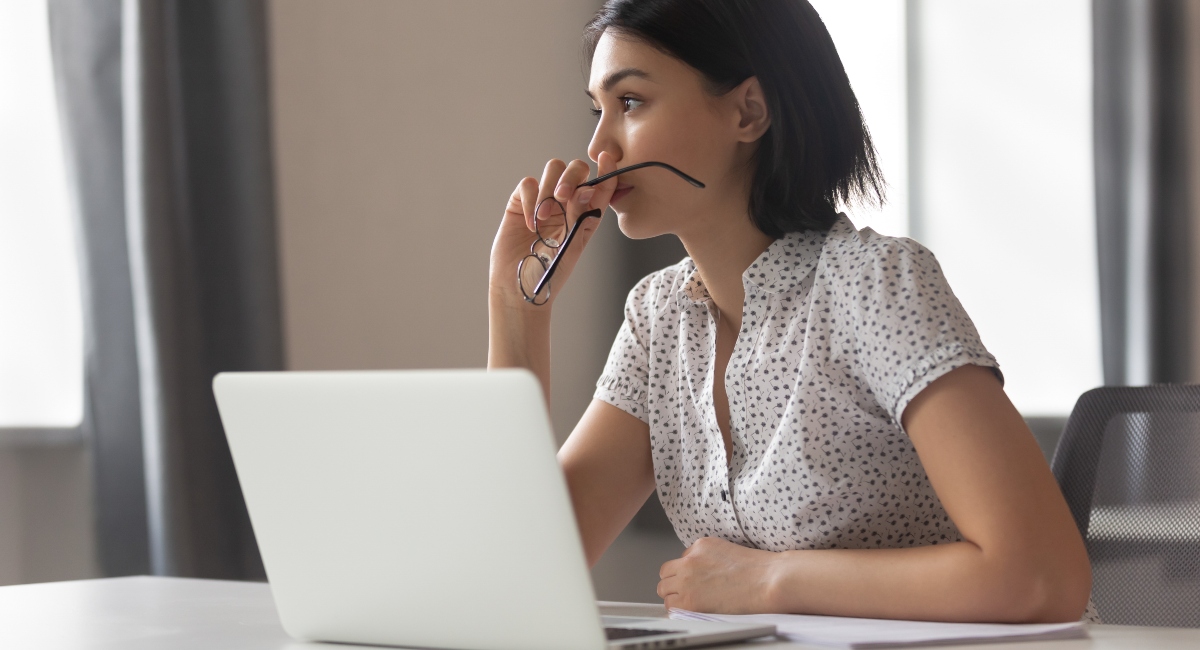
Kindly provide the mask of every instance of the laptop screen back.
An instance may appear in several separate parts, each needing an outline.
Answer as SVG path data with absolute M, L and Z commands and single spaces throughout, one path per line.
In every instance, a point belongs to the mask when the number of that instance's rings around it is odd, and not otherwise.
M 440 648 L 598 649 L 605 646 L 593 592 L 539 384 L 532 374 L 523 370 L 223 373 L 214 380 L 214 391 L 283 627 L 296 638 Z

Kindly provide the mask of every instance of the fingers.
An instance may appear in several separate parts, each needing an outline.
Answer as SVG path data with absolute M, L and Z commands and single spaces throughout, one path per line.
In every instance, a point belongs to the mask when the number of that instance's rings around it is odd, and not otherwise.
M 578 159 L 566 163 L 558 159 L 551 159 L 547 164 L 540 182 L 536 199 L 530 209 L 536 213 L 536 206 L 546 198 L 552 196 L 565 206 L 569 216 L 581 213 L 591 201 L 591 197 L 594 192 L 594 188 L 581 188 L 576 192 L 576 187 L 587 179 L 591 170 L 585 161 Z
M 579 159 L 576 159 L 567 164 L 554 190 L 554 197 L 566 205 L 577 193 L 576 187 L 587 180 L 590 173 L 590 168 L 587 163 Z M 592 188 L 579 188 L 578 192 L 582 193 Z
M 557 159 L 551 159 L 547 163 L 540 181 L 538 195 L 534 207 L 544 199 L 554 195 L 556 188 L 559 184 L 559 180 L 568 165 L 564 161 Z
M 670 578 L 668 579 L 660 580 L 656 588 L 656 592 L 659 597 L 665 599 L 674 595 L 678 595 L 680 586 L 679 581 L 674 578 Z
M 615 177 L 595 186 L 575 189 L 587 180 L 590 174 L 590 168 L 586 162 L 578 158 L 568 163 L 558 159 L 548 161 L 539 184 L 536 199 L 531 202 L 522 197 L 522 203 L 533 203 L 526 208 L 527 213 L 535 213 L 537 204 L 547 197 L 553 196 L 567 207 L 568 212 L 578 214 L 590 208 L 605 208 L 619 182 Z M 616 160 L 610 152 L 602 152 L 599 157 L 597 176 L 616 170 Z M 532 229 L 532 218 L 529 222 Z
M 527 228 L 531 231 L 535 230 L 534 221 L 539 189 L 538 181 L 531 177 L 525 177 L 519 184 L 513 195 L 519 195 L 519 199 L 524 218 Z
M 678 572 L 679 564 L 679 560 L 672 560 L 663 564 L 660 568 L 659 576 L 660 580 L 675 576 Z

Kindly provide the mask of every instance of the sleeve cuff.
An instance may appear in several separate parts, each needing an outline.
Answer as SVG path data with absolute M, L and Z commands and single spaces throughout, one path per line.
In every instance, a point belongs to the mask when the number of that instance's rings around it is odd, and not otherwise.
M 937 349 L 923 358 L 900 378 L 896 401 L 889 410 L 893 415 L 896 423 L 903 432 L 902 415 L 909 403 L 923 390 L 939 378 L 958 368 L 968 365 L 977 365 L 990 368 L 1003 385 L 1004 378 L 997 361 L 990 353 L 965 347 L 960 343 L 954 343 Z
M 638 379 L 626 376 L 619 376 L 608 374 L 602 374 L 597 382 L 594 398 L 610 404 L 648 423 L 645 405 L 647 393 L 644 384 Z

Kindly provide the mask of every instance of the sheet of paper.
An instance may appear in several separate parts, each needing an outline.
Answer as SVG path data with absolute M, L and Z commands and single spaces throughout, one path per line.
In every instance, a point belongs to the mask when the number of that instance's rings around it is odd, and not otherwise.
M 945 623 L 800 615 L 715 615 L 672 609 L 668 615 L 675 619 L 764 624 L 777 626 L 779 636 L 802 643 L 857 649 L 887 648 L 926 645 L 941 645 L 989 642 L 1078 638 L 1087 637 L 1086 629 L 1082 622 L 1051 624 L 983 624 Z

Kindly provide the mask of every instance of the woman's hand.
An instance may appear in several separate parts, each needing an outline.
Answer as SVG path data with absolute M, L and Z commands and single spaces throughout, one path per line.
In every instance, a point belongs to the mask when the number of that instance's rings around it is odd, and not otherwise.
M 660 581 L 657 592 L 668 607 L 701 612 L 733 614 L 773 612 L 772 591 L 774 567 L 780 555 L 772 552 L 747 548 L 719 538 L 706 537 L 698 540 L 685 550 L 680 559 L 667 562 L 660 568 Z
M 566 163 L 555 158 L 547 163 L 540 182 L 532 177 L 522 178 L 510 197 L 492 248 L 489 277 L 489 291 L 493 302 L 498 300 L 504 307 L 546 311 L 561 292 L 574 267 L 600 223 L 600 219 L 588 219 L 581 226 L 574 240 L 561 261 L 553 279 L 550 301 L 540 307 L 526 303 L 517 281 L 517 266 L 530 252 L 531 245 L 537 238 L 534 221 L 537 205 L 545 198 L 552 195 L 563 204 L 567 211 L 568 227 L 574 224 L 582 213 L 591 209 L 605 209 L 618 183 L 616 177 L 592 187 L 575 188 L 588 179 L 590 169 L 587 163 L 578 159 Z M 598 162 L 598 176 L 615 170 L 615 161 L 609 152 L 601 152 Z
M 590 209 L 605 209 L 619 180 L 615 177 L 593 187 L 575 189 L 588 178 L 589 167 L 583 160 L 574 160 L 569 164 L 552 159 L 547 165 L 540 183 L 530 176 L 522 180 L 511 195 L 492 247 L 489 274 L 489 329 L 488 368 L 527 368 L 537 376 L 542 386 L 547 406 L 550 402 L 550 307 L 562 290 L 574 267 L 600 223 L 600 219 L 589 218 L 582 223 L 571 245 L 561 260 L 551 283 L 551 298 L 543 305 L 534 305 L 525 301 L 517 279 L 518 266 L 537 238 L 534 222 L 536 209 L 541 200 L 553 194 L 566 208 L 568 225 L 573 225 L 582 213 Z M 598 171 L 601 175 L 615 170 L 615 161 L 610 153 L 599 154 Z

